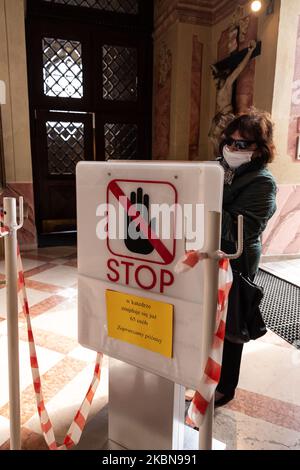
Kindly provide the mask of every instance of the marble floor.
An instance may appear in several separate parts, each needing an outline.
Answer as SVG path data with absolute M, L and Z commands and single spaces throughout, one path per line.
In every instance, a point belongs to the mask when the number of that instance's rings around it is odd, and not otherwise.
M 79 346 L 77 340 L 77 319 L 76 250 L 72 246 L 41 249 L 24 253 L 23 260 L 34 334 L 46 405 L 54 426 L 57 441 L 61 442 L 83 398 L 91 380 L 96 353 Z M 227 449 L 275 450 L 300 449 L 300 352 L 270 331 L 262 339 L 245 344 L 239 386 L 235 400 L 215 412 L 214 438 L 226 444 Z M 47 449 L 40 429 L 32 383 L 24 318 L 20 311 L 19 320 L 20 344 L 20 372 L 22 421 L 22 449 Z M 105 357 L 100 385 L 96 393 L 87 425 L 77 449 L 102 449 L 107 439 L 108 367 Z M 1 368 L 0 411 L 0 450 L 9 449 L 9 424 L 5 292 L 5 286 L 0 286 L 0 362 Z M 3 279 L 4 264 L 0 262 L 0 280 Z

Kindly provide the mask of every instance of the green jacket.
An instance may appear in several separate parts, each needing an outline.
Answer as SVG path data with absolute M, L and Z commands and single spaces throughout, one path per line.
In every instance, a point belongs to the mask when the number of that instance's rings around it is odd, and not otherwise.
M 237 231 L 237 217 L 240 213 L 244 218 L 244 250 L 242 255 L 239 259 L 230 261 L 232 268 L 252 277 L 257 272 L 261 254 L 261 235 L 265 229 L 268 221 L 272 216 L 276 209 L 276 195 L 277 189 L 275 181 L 273 177 L 266 167 L 261 165 L 257 160 L 243 165 L 235 171 L 235 175 L 231 184 L 224 184 L 222 223 L 222 234 L 221 249 L 228 253 L 233 253 L 236 251 Z

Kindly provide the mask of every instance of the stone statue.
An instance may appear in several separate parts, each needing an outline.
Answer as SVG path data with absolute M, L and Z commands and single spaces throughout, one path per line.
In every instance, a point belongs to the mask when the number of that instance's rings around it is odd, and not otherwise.
M 249 44 L 247 53 L 243 59 L 236 68 L 231 71 L 226 70 L 224 71 L 219 71 L 215 65 L 211 66 L 217 90 L 217 113 L 214 118 L 209 132 L 209 136 L 214 146 L 214 150 L 216 155 L 218 154 L 218 148 L 222 132 L 227 125 L 234 117 L 234 111 L 232 102 L 233 88 L 234 83 L 247 66 L 256 47 L 256 41 L 252 40 Z

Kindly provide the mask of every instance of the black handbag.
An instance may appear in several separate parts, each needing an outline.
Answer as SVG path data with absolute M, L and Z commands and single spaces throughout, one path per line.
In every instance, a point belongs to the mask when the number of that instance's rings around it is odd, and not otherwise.
M 225 338 L 231 342 L 241 344 L 258 338 L 264 335 L 267 331 L 259 306 L 263 296 L 263 288 L 255 284 L 250 278 L 235 270 L 233 270 L 233 281 L 228 300 L 227 321 L 226 320 Z

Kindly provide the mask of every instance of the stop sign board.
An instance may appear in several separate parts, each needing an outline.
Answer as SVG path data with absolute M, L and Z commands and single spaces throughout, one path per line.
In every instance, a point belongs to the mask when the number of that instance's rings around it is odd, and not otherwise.
M 144 205 L 147 210 L 147 217 L 151 232 L 152 237 L 147 238 L 147 231 L 142 239 L 140 236 L 136 241 L 127 236 L 123 244 L 119 239 L 110 239 L 108 233 L 108 249 L 112 254 L 150 263 L 166 265 L 171 263 L 175 257 L 175 251 L 176 245 L 175 240 L 174 225 L 169 237 L 162 240 L 158 237 L 153 237 L 153 232 L 155 223 L 155 219 L 150 220 L 150 205 L 163 203 L 171 207 L 176 205 L 177 201 L 177 192 L 175 186 L 169 182 L 140 180 L 113 180 L 108 184 L 107 191 L 107 203 L 116 205 L 116 213 L 121 205 L 125 212 L 125 222 L 127 227 L 131 216 L 127 214 L 133 204 L 139 204 Z M 125 198 L 123 207 L 121 201 L 121 197 Z
M 217 163 L 161 162 L 114 162 L 84 162 L 77 165 L 78 278 L 78 331 L 79 341 L 82 345 L 162 376 L 187 387 L 196 388 L 202 365 L 202 348 L 204 329 L 203 295 L 204 269 L 201 263 L 184 275 L 176 275 L 173 268 L 185 251 L 186 220 L 185 207 L 193 212 L 196 206 L 200 206 L 200 223 L 197 227 L 197 236 L 193 248 L 205 251 L 207 240 L 205 221 L 208 211 L 222 212 L 223 171 Z M 130 340 L 127 326 L 127 337 L 112 336 L 109 318 L 113 319 L 123 301 L 145 306 L 152 306 L 161 322 L 158 328 L 165 328 L 172 345 L 167 354 L 156 348 L 150 349 L 138 341 L 139 331 L 135 331 L 135 340 Z M 155 211 L 163 204 L 171 209 L 168 223 L 160 219 L 162 212 Z M 121 306 L 119 314 L 125 316 L 126 308 Z M 171 322 L 165 323 L 168 314 Z M 152 339 L 156 339 L 155 333 L 151 333 Z M 103 237 L 104 226 L 107 232 Z

